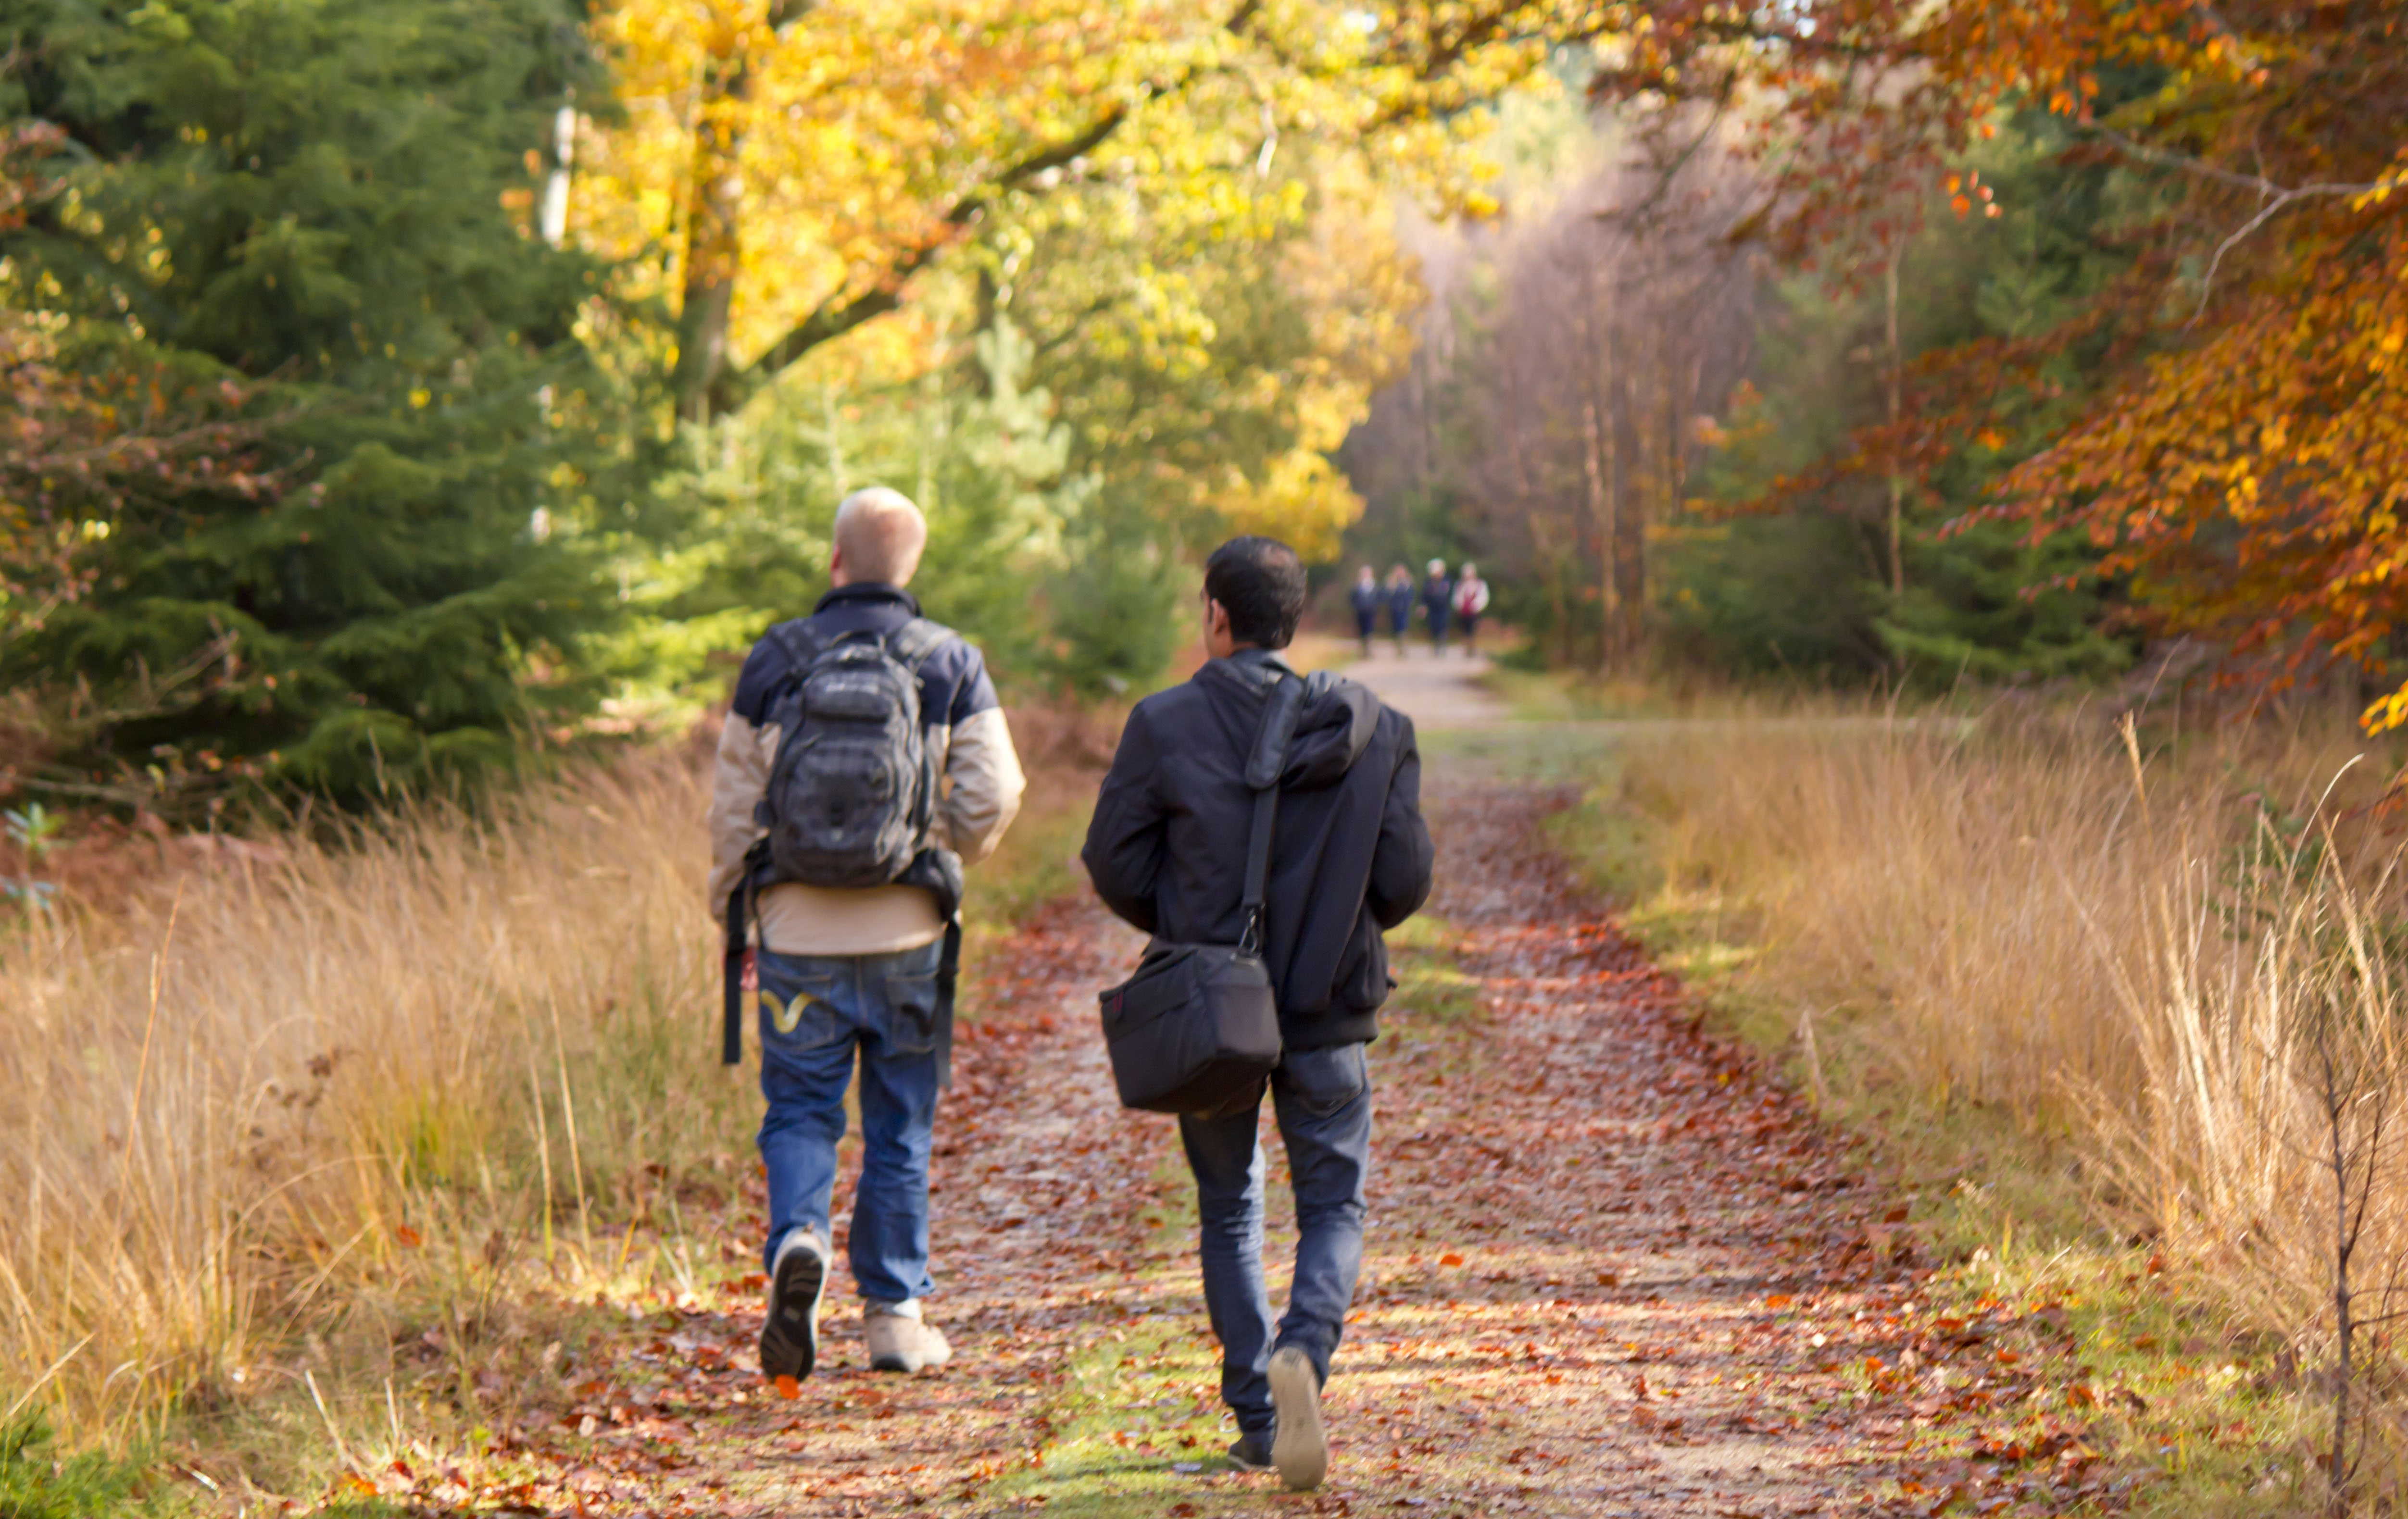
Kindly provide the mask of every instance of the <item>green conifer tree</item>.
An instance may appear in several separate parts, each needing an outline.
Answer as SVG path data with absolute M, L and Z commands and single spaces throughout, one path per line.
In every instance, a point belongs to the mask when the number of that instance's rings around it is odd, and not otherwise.
M 594 494 L 620 489 L 624 411 L 577 335 L 580 308 L 599 285 L 589 262 L 546 247 L 526 223 L 549 117 L 589 64 L 568 6 L 541 0 L 0 0 L 13 71 L 0 80 L 7 114 L 64 130 L 43 195 L 0 244 L 0 298 L 52 325 L 64 365 L 150 379 L 130 413 L 204 393 L 259 437 L 241 470 L 172 490 L 88 495 L 79 504 L 89 589 L 36 615 L 1 603 L 0 679 L 80 686 L 112 721 L 93 725 L 79 762 L 94 783 L 150 778 L 145 805 L 172 809 L 266 781 L 356 798 L 508 760 L 515 733 L 569 713 L 590 696 L 586 648 L 614 611 L 577 536 L 548 525 L 591 519 Z M 172 700 L 157 696 L 161 671 L 191 673 Z

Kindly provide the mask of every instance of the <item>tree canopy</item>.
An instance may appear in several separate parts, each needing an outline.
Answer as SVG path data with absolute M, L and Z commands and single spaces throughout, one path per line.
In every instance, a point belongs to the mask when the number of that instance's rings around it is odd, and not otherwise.
M 2391 7 L 2123 3 L 1909 5 L 1884 3 L 1733 21 L 1713 7 L 1656 7 L 1654 27 L 1596 82 L 1600 95 L 1716 103 L 1747 87 L 1782 93 L 1754 130 L 1769 172 L 1757 228 L 1794 257 L 1865 236 L 1894 240 L 1936 202 L 1989 219 L 2046 214 L 2047 199 L 2004 200 L 1966 175 L 1967 153 L 2019 113 L 2048 119 L 2054 175 L 2076 178 L 2106 166 L 2137 186 L 2096 232 L 2124 267 L 2051 322 L 1942 347 L 1919 365 L 1914 408 L 1857 433 L 1847 461 L 1931 482 L 2024 437 L 1980 510 L 1955 523 L 2019 522 L 2031 545 L 2072 530 L 2100 551 L 2081 574 L 2120 583 L 2147 629 L 2205 636 L 2247 661 L 2234 672 L 2264 689 L 2341 659 L 2375 678 L 2371 724 L 2408 721 L 2397 642 L 2404 599 L 2400 510 L 2408 462 L 2397 356 L 2407 338 L 2408 211 L 2408 20 Z M 2069 357 L 2079 359 L 2081 401 L 2030 437 L 2034 404 L 2067 394 Z M 1926 185 L 1922 197 L 1885 197 L 1901 177 Z
M 1315 560 L 1428 544 L 1498 563 L 1502 603 L 1557 660 L 1632 671 L 1669 656 L 1757 671 L 2098 678 L 2157 638 L 2206 639 L 2262 690 L 2344 660 L 2364 671 L 2369 722 L 2408 721 L 2401 652 L 2403 78 L 2397 12 L 2380 7 L 1885 0 L 1753 12 L 1693 0 L 1005 4 L 998 0 L 14 0 L 0 182 L 0 614 L 15 782 L 137 809 L 193 811 L 263 784 L 359 799 L 509 764 L 531 744 L 641 724 L 712 698 L 732 652 L 816 594 L 833 498 L 874 479 L 924 494 L 947 536 L 927 587 L 1016 682 L 1093 694 L 1151 680 L 1199 549 L 1238 528 L 1285 535 Z M 1530 133 L 1579 150 L 1534 169 Z

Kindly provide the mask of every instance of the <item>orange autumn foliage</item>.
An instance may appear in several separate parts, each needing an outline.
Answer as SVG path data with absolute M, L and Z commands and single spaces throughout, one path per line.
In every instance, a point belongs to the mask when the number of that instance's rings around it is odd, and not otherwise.
M 1929 359 L 1915 416 L 1854 438 L 1850 456 L 1921 474 L 1984 436 L 2000 393 L 2036 377 L 2041 361 L 2108 324 L 2118 332 L 2083 411 L 2048 445 L 2004 476 L 1986 514 L 2023 521 L 2034 537 L 2077 529 L 2103 551 L 2097 573 L 2121 579 L 2153 629 L 2211 637 L 2247 660 L 2243 678 L 2273 690 L 2338 660 L 2356 664 L 2390 690 L 2365 709 L 2371 728 L 2408 723 L 2408 692 L 2395 652 L 2408 617 L 2408 401 L 2400 368 L 2408 313 L 2408 17 L 2396 7 L 2185 0 L 1952 0 L 1940 6 L 1870 0 L 1738 22 L 1721 7 L 1684 3 L 1656 9 L 1652 28 L 1598 82 L 1599 93 L 1776 101 L 1753 120 L 1771 193 L 1747 229 L 1798 258 L 1864 233 L 1867 218 L 1913 215 L 1889 192 L 1904 179 L 1970 213 L 1975 192 L 1943 182 L 1947 165 L 2002 110 L 2042 107 L 2077 123 L 2075 155 L 2104 155 L 2181 189 L 2169 212 L 2127 234 L 2141 252 L 2132 273 L 2065 330 L 2014 345 L 1982 344 Z M 2101 112 L 2101 78 L 2125 79 L 2123 103 Z

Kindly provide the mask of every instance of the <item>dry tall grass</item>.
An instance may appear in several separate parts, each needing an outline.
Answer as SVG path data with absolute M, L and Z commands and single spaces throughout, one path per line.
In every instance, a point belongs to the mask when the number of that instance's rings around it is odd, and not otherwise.
M 2089 1157 L 2114 1216 L 2142 1217 L 2223 1285 L 2249 1317 L 2329 1369 L 2349 1357 L 2355 1381 L 2323 1380 L 2324 1397 L 2382 1383 L 2393 1373 L 2383 1347 L 2408 1278 L 2408 922 L 2394 819 L 2374 802 L 2396 766 L 2346 728 L 2227 730 L 2151 741 L 2099 724 L 1991 718 L 1976 722 L 1754 721 L 1707 726 L 1633 746 L 1621 777 L 1627 798 L 1654 819 L 1670 902 L 1742 916 L 1756 958 L 1739 974 L 1756 1000 L 1781 1008 L 1809 1055 L 1841 1039 L 1892 1093 L 1909 1093 L 1926 1114 L 1968 1102 L 2011 1113 L 2028 1131 L 2070 1139 Z
M 14 1096 L 0 1122 L 0 1380 L 21 1393 L 41 1383 L 78 1433 L 123 1432 L 212 1393 L 232 1393 L 313 1309 L 396 1254 L 466 1227 L 462 1207 L 545 1232 L 557 1201 L 567 1217 L 651 1162 L 730 1144 L 727 1112 L 739 1080 L 709 1061 L 714 939 L 699 899 L 702 788 L 686 764 L 660 758 L 527 793 L 481 821 L 433 807 L 331 850 L 297 840 L 250 852 L 106 917 L 68 915 L 0 939 L 0 993 L 10 1038 L 0 1043 L 0 1081 Z
M 436 804 L 409 809 L 329 846 L 296 838 L 218 847 L 205 866 L 101 913 L 72 910 L 0 934 L 0 1425 L 36 1397 L 76 1442 L 123 1446 L 194 1410 L 256 1406 L 272 1381 L 330 1431 L 342 1418 L 343 1349 L 353 1352 L 353 1399 L 382 1427 L 393 1412 L 391 1338 L 402 1323 L 449 1295 L 450 1345 L 465 1389 L 472 1316 L 513 1288 L 694 1291 L 701 1266 L 749 1261 L 758 1240 L 688 1240 L 676 1191 L 703 1185 L 732 1201 L 759 1117 L 752 1068 L 718 1065 L 719 932 L 703 905 L 705 780 L 697 752 L 657 750 L 503 797 L 475 816 Z M 971 960 L 995 927 L 1076 883 L 1076 841 L 1117 721 L 1113 713 L 1029 707 L 1011 717 L 1034 785 L 1004 849 L 970 876 Z

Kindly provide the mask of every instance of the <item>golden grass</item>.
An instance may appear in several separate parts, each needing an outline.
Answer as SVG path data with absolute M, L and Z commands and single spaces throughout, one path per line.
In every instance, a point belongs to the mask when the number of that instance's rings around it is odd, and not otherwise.
M 432 805 L 331 848 L 292 838 L 101 916 L 66 916 L 0 941 L 0 988 L 13 1036 L 0 1047 L 0 1081 L 18 1095 L 0 1128 L 0 1375 L 21 1391 L 44 1377 L 68 1428 L 86 1435 L 153 1426 L 175 1408 L 235 1397 L 297 1327 L 408 1253 L 444 1248 L 470 1225 L 522 1226 L 548 1248 L 649 1164 L 730 1147 L 738 1078 L 710 1060 L 715 941 L 700 900 L 702 786 L 683 763 L 661 756 L 523 793 L 480 821 Z
M 661 749 L 505 796 L 475 815 L 436 804 L 413 806 L 330 845 L 296 837 L 214 851 L 211 862 L 105 913 L 68 910 L 0 934 L 0 1083 L 13 1097 L 0 1111 L 0 1413 L 38 1406 L 76 1445 L 141 1447 L 198 1415 L 282 1408 L 271 1444 L 322 1443 L 341 1455 L 346 1424 L 383 1426 L 393 1413 L 394 1343 L 434 1322 L 463 1394 L 504 1366 L 471 1364 L 480 1314 L 511 1312 L 511 1293 L 668 1299 L 695 1292 L 701 1268 L 748 1260 L 758 1242 L 687 1240 L 675 1190 L 705 1186 L 734 1201 L 758 1119 L 753 1069 L 718 1065 L 719 935 L 703 904 L 705 778 L 693 754 Z M 1014 714 L 1040 782 L 1002 852 L 971 876 L 973 921 L 1007 919 L 1068 887 L 1093 775 L 1091 723 L 1071 714 Z
M 2066 1122 L 2069 1079 L 2125 1088 L 2142 1074 L 2141 1051 L 2119 1007 L 2163 991 L 2167 894 L 2201 869 L 2232 875 L 2265 808 L 2287 816 L 2310 810 L 2356 751 L 2344 736 L 2212 736 L 2135 756 L 2106 724 L 1803 715 L 1660 729 L 1632 740 L 1619 782 L 1627 800 L 1656 823 L 1648 847 L 1677 903 L 1749 915 L 1760 988 L 1778 988 L 1794 1023 L 1852 1018 L 1873 1043 L 1884 1074 L 1940 1106 L 1960 1098 L 2002 1108 L 2035 1126 Z M 2371 788 L 2349 784 L 2327 812 L 2344 810 Z M 2199 939 L 2185 953 L 2213 957 L 2219 946 Z
M 2287 1346 L 2278 1363 L 2323 1373 L 2300 1383 L 2329 1464 L 2335 1366 L 2346 1349 L 2356 1371 L 2350 1440 L 2385 1444 L 2401 1392 L 2387 1318 L 2408 1303 L 2408 998 L 2400 955 L 2408 943 L 2396 823 L 2380 799 L 2398 762 L 2341 724 L 2150 737 L 2093 718 L 1890 716 L 1828 713 L 1698 724 L 1632 739 L 1619 762 L 1610 807 L 1591 813 L 1584 848 L 1655 868 L 1638 916 L 1764 1022 L 1784 1025 L 1799 1075 L 1822 1099 L 1904 1139 L 2025 1146 L 2001 1170 L 2072 1167 L 2092 1214 L 2210 1282 L 2241 1324 Z M 1612 819 L 1637 816 L 1643 838 L 1615 837 Z M 2355 1324 L 2343 1335 L 2339 1294 L 2346 1287 Z M 2391 1405 L 2372 1425 L 2361 1421 L 2371 1397 Z

